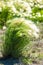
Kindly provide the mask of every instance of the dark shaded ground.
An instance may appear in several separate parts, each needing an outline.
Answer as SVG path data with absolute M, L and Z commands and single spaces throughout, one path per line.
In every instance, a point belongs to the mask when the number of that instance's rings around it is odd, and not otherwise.
M 20 59 L 14 59 L 11 58 L 7 59 L 0 59 L 0 64 L 7 65 L 20 65 L 19 60 Z

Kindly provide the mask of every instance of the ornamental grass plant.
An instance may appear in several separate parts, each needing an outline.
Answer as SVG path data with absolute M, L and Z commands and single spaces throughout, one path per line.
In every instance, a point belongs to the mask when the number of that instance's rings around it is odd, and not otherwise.
M 16 18 L 12 20 L 11 21 L 11 22 L 8 27 L 5 33 L 5 40 L 3 41 L 5 41 L 3 45 L 3 54 L 5 57 L 10 56 L 15 57 L 13 58 L 18 58 L 23 55 L 22 52 L 25 47 L 29 44 L 31 39 L 34 37 L 34 38 L 38 38 L 38 33 L 36 32 L 39 32 L 39 28 L 38 30 L 34 23 L 23 18 Z M 32 26 L 33 24 L 33 28 Z M 36 30 L 35 31 L 35 29 L 36 29 Z

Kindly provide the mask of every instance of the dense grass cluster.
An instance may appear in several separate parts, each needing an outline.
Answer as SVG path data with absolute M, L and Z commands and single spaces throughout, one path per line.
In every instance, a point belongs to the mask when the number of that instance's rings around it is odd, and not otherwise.
M 16 58 L 22 55 L 21 54 L 25 46 L 29 44 L 31 38 L 31 39 L 36 36 L 33 33 L 36 33 L 37 34 L 36 32 L 34 32 L 34 30 L 30 27 L 30 24 L 33 24 L 31 21 L 30 23 L 28 22 L 29 21 L 22 18 L 16 18 L 16 19 L 12 20 L 12 22 L 9 25 L 5 33 L 5 42 L 3 46 L 3 54 L 4 56 L 8 56 L 11 55 L 12 57 L 16 57 Z M 29 23 L 27 24 L 27 23 Z M 31 31 L 31 32 L 30 31 Z M 33 31 L 33 32 L 32 32 Z M 29 33 L 30 32 L 30 33 Z

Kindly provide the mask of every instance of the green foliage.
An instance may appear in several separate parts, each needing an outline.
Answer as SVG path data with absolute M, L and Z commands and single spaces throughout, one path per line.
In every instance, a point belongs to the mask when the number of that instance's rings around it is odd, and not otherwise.
M 1 20 L 0 24 L 2 25 L 3 23 L 3 26 L 6 21 L 8 16 L 9 10 L 7 7 L 3 9 L 2 7 L 2 11 L 0 13 L 0 22 Z
M 31 38 L 35 36 L 31 33 L 31 35 L 29 34 L 29 30 L 33 31 L 34 32 L 32 28 L 27 24 L 29 22 L 26 20 L 21 18 L 17 18 L 13 20 L 12 21 L 9 25 L 7 31 L 6 29 L 5 38 L 5 42 L 3 46 L 3 55 L 5 56 L 9 56 L 10 55 L 17 58 L 18 57 L 21 55 L 24 47 L 29 44 Z
M 6 6 L 3 8 L 4 7 L 0 8 L 3 10 L 1 11 L 0 12 L 0 26 L 2 26 L 6 25 L 6 23 L 8 20 L 13 18 L 13 12 L 12 12 L 10 7 Z
M 37 23 L 37 22 L 41 22 L 39 23 L 43 22 L 43 8 L 38 6 L 38 4 L 34 5 L 34 7 L 32 9 L 32 15 L 31 13 L 32 18 L 31 16 L 30 19 Z M 37 5 L 37 6 L 36 7 L 36 5 Z M 40 4 L 40 6 L 41 6 L 41 5 Z

